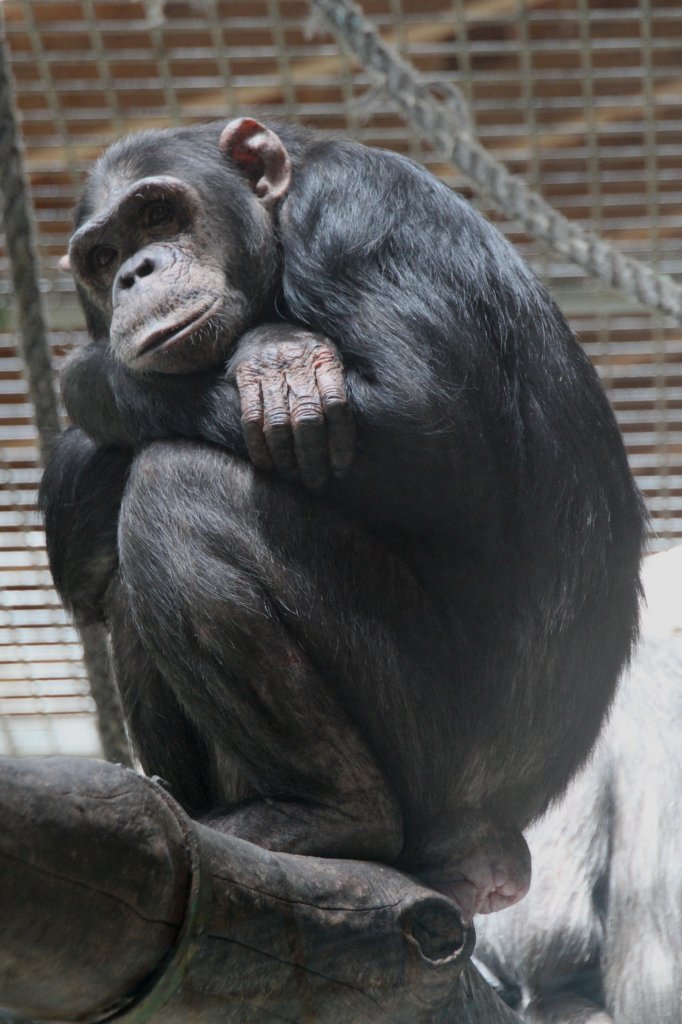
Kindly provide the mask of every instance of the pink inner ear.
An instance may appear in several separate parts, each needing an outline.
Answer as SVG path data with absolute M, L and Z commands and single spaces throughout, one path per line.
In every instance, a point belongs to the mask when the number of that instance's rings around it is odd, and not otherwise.
M 260 134 L 263 134 L 265 130 L 261 124 L 253 119 L 244 117 L 231 122 L 226 126 L 221 135 L 220 142 L 220 148 L 236 165 L 250 175 L 257 173 L 263 165 L 262 157 L 258 149 L 252 145 L 252 141 Z
M 262 166 L 262 161 L 257 153 L 252 150 L 247 146 L 243 145 L 240 141 L 236 141 L 230 149 L 229 155 L 235 164 L 248 173 L 254 173 L 260 170 Z
M 291 164 L 286 149 L 277 135 L 254 119 L 245 117 L 230 122 L 224 129 L 220 138 L 220 149 L 248 179 L 252 189 L 266 208 L 270 208 L 287 193 L 291 177 Z

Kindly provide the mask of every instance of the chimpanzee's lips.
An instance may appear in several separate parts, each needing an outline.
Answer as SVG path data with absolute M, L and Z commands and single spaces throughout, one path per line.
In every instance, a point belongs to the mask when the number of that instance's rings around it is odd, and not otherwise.
M 216 299 L 211 305 L 198 312 L 194 313 L 189 317 L 153 332 L 145 338 L 137 348 L 137 359 L 156 351 L 166 350 L 189 337 L 202 327 L 219 309 L 221 305 L 221 299 Z

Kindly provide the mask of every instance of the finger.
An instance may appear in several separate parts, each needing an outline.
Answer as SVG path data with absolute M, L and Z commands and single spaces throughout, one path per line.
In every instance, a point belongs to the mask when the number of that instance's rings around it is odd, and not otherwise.
M 242 430 L 249 457 L 254 466 L 263 470 L 273 470 L 273 464 L 269 454 L 264 434 L 264 423 L 263 398 L 259 379 L 246 368 L 242 367 L 236 370 L 235 377 L 240 397 Z
M 333 474 L 340 478 L 347 474 L 354 461 L 356 452 L 356 426 L 354 417 L 348 401 L 328 403 L 324 406 L 324 410 L 327 426 L 327 432 L 329 455 L 329 461 Z
M 287 381 L 289 394 L 289 404 L 295 454 L 302 482 L 310 489 L 320 489 L 326 482 L 329 475 L 329 457 L 326 426 L 320 398 L 312 369 L 296 368 L 287 372 Z
M 315 366 L 317 386 L 327 426 L 329 460 L 331 468 L 335 476 L 343 476 L 353 463 L 356 445 L 356 435 L 355 422 L 347 399 L 345 373 L 335 352 L 325 351 L 316 359 Z
M 288 398 L 288 389 L 285 375 L 278 372 L 261 377 L 261 386 L 263 397 L 264 421 L 264 434 L 270 456 L 277 472 L 286 479 L 293 480 L 298 479 L 298 471 L 294 448 Z

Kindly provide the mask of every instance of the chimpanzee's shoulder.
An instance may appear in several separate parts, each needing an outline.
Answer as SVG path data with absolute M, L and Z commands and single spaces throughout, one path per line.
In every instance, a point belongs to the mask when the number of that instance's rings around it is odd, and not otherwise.
M 482 218 L 466 200 L 453 191 L 423 166 L 400 154 L 345 139 L 318 138 L 310 138 L 294 165 L 288 215 L 291 223 L 306 223 L 309 228 L 321 218 L 326 222 L 331 211 L 345 222 L 363 221 L 369 233 L 378 237 L 418 230 L 420 234 L 435 232 L 448 234 L 453 239 L 464 233 L 477 236 L 483 231 Z
M 389 150 L 366 145 L 350 139 L 310 136 L 301 153 L 300 166 L 296 169 L 303 173 L 313 174 L 322 171 L 351 175 L 372 172 L 380 179 L 387 175 L 392 179 L 403 179 L 412 183 L 419 180 L 429 187 L 447 188 L 435 176 L 422 165 L 403 155 Z

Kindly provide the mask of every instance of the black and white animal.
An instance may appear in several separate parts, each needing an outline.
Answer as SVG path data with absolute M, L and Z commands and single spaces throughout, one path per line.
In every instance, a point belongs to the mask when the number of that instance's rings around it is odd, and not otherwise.
M 682 1021 L 682 652 L 682 546 L 646 559 L 644 577 L 647 603 L 642 630 L 643 643 L 619 691 L 607 725 L 592 758 L 563 797 L 527 834 L 533 860 L 533 885 L 524 903 L 479 924 L 477 955 L 500 994 L 529 1022 L 544 1024 L 677 1024 Z
M 520 833 L 565 787 L 593 745 L 636 633 L 639 565 L 645 519 L 615 422 L 595 373 L 545 290 L 496 230 L 426 170 L 395 154 L 245 118 L 229 123 L 143 133 L 118 142 L 95 164 L 80 201 L 69 256 L 92 340 L 66 367 L 62 389 L 73 424 L 52 453 L 41 490 L 51 567 L 64 603 L 80 618 L 106 620 L 130 731 L 144 769 L 161 775 L 190 813 L 222 830 L 278 851 L 384 860 L 411 872 L 456 899 L 466 916 L 507 906 L 525 894 L 529 878 L 528 850 Z

